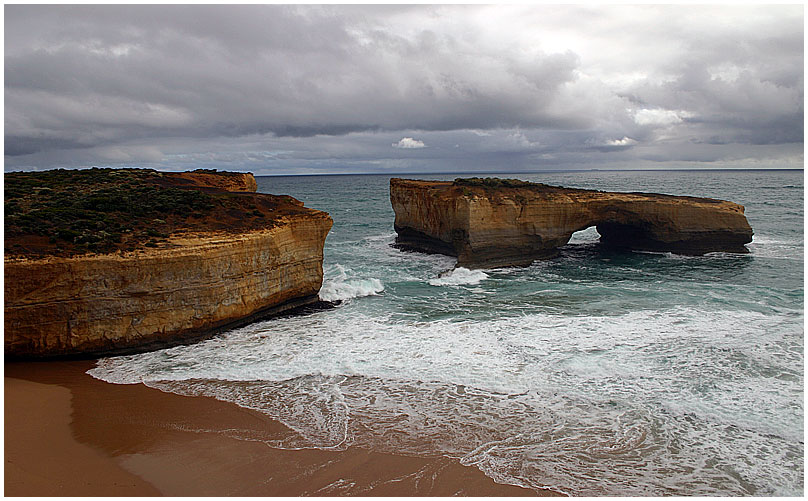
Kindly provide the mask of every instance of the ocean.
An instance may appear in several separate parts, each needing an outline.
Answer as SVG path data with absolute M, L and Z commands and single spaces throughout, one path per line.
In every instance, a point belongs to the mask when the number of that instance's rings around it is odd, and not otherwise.
M 611 495 L 802 496 L 804 491 L 804 171 L 604 171 L 495 174 L 561 186 L 616 191 L 640 191 L 719 198 L 741 203 L 755 234 L 747 255 L 714 253 L 699 257 L 643 252 L 617 252 L 599 247 L 595 227 L 576 233 L 559 257 L 521 268 L 452 271 L 454 258 L 394 250 L 393 212 L 389 200 L 389 175 L 258 177 L 258 192 L 289 194 L 332 215 L 335 223 L 326 241 L 321 299 L 343 301 L 339 307 L 303 316 L 262 321 L 196 344 L 136 355 L 101 359 L 90 374 L 109 383 L 145 385 L 181 395 L 204 395 L 263 412 L 289 426 L 289 433 L 226 432 L 234 437 L 288 449 L 314 448 L 334 450 L 356 447 L 405 455 L 450 457 L 477 468 L 497 482 L 587 496 Z M 422 179 L 455 179 L 454 175 L 396 175 Z

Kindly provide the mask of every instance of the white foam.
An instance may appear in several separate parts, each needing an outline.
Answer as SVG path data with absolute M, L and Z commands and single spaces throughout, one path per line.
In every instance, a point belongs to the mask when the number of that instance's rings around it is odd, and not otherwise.
M 328 301 L 346 300 L 378 294 L 384 290 L 384 284 L 377 278 L 353 278 L 349 277 L 349 270 L 338 264 L 333 266 L 330 273 L 326 270 L 326 277 L 321 288 L 319 295 L 321 300 Z
M 756 234 L 753 237 L 753 241 L 747 245 L 753 256 L 756 257 L 786 259 L 803 259 L 804 249 L 802 239 L 789 241 L 774 239 Z
M 802 378 L 802 320 L 791 315 L 780 317 L 745 311 L 710 311 L 680 307 L 667 310 L 635 311 L 621 315 L 571 316 L 542 313 L 480 321 L 401 321 L 390 315 L 366 315 L 345 307 L 307 316 L 260 322 L 198 344 L 131 356 L 101 359 L 90 375 L 113 383 L 139 383 L 183 395 L 206 395 L 266 413 L 297 432 L 279 442 L 266 442 L 275 447 L 342 449 L 352 444 L 381 451 L 411 454 L 448 454 L 476 466 L 498 481 L 534 487 L 560 486 L 575 495 L 750 494 L 733 473 L 704 461 L 706 457 L 733 458 L 732 468 L 766 494 L 767 479 L 777 477 L 777 491 L 798 494 L 801 480 L 790 466 L 801 455 L 802 385 L 793 382 Z
M 477 285 L 483 280 L 489 278 L 489 275 L 480 270 L 472 270 L 462 267 L 457 267 L 437 278 L 429 279 L 428 284 L 435 286 L 448 286 L 471 285 Z
M 713 378 L 725 385 L 739 376 L 724 358 L 738 352 L 785 373 L 801 374 L 802 355 L 788 351 L 767 355 L 777 344 L 762 348 L 766 336 L 802 335 L 800 321 L 785 316 L 776 324 L 770 316 L 752 312 L 704 312 L 689 308 L 676 308 L 665 312 L 641 311 L 615 316 L 575 316 L 536 314 L 481 321 L 401 321 L 344 310 L 257 323 L 201 343 L 130 356 L 101 359 L 91 375 L 113 383 L 197 379 L 282 381 L 314 374 L 338 377 L 347 374 L 408 381 L 436 381 L 448 384 L 458 384 L 506 394 L 519 393 L 562 382 L 569 390 L 590 379 L 618 377 L 636 379 L 639 390 L 668 393 L 680 399 L 675 387 L 665 387 L 670 383 L 685 384 L 690 377 Z M 753 415 L 743 407 L 755 407 L 750 392 L 741 391 L 726 403 L 743 416 Z M 657 369 L 657 378 L 645 381 L 643 372 Z M 745 377 L 756 374 L 745 366 Z M 674 357 L 678 366 L 667 365 Z M 712 360 L 709 371 L 702 366 Z M 753 331 L 757 336 L 741 335 Z
M 384 286 L 380 280 L 375 278 L 364 279 L 348 280 L 339 283 L 331 282 L 325 282 L 318 296 L 323 300 L 328 301 L 345 300 L 379 294 L 384 290 Z

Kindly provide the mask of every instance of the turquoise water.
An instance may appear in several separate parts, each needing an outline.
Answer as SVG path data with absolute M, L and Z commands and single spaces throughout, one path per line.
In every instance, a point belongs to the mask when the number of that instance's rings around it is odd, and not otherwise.
M 558 258 L 524 268 L 471 271 L 460 268 L 440 277 L 455 265 L 451 257 L 401 252 L 391 247 L 394 235 L 388 176 L 259 177 L 259 192 L 290 194 L 332 215 L 335 224 L 325 244 L 323 300 L 343 299 L 340 307 L 306 316 L 260 322 L 195 345 L 102 360 L 90 374 L 113 383 L 140 383 L 184 395 L 208 395 L 267 413 L 291 427 L 288 434 L 245 435 L 236 429 L 229 434 L 248 440 L 263 440 L 273 447 L 341 449 L 351 446 L 403 454 L 448 456 L 479 469 L 498 482 L 536 488 L 547 487 L 577 495 L 803 495 L 804 279 L 803 171 L 598 172 L 502 175 L 557 185 L 615 191 L 641 191 L 722 198 L 743 204 L 755 235 L 748 255 L 716 253 L 697 258 L 661 253 L 622 253 L 600 249 L 594 227 L 575 234 Z M 428 175 L 413 178 L 452 179 L 458 175 Z

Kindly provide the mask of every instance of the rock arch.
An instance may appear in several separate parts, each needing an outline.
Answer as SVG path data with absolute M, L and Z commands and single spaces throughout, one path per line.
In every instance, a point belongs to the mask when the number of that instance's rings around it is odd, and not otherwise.
M 450 182 L 404 180 L 395 178 L 391 180 L 390 195 L 395 215 L 396 244 L 402 249 L 457 255 L 459 266 L 482 268 L 528 265 L 535 260 L 553 257 L 575 232 L 595 225 L 603 243 L 621 248 L 694 254 L 718 251 L 748 253 L 744 245 L 752 240 L 752 232 L 741 205 L 721 200 L 647 193 L 616 193 L 555 187 L 512 180 L 458 180 Z

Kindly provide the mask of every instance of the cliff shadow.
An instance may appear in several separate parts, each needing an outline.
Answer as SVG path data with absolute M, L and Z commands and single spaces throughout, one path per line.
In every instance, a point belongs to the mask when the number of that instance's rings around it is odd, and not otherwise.
M 613 267 L 629 266 L 641 268 L 650 273 L 659 273 L 663 276 L 674 277 L 683 273 L 704 273 L 719 279 L 735 277 L 750 265 L 753 257 L 747 254 L 716 252 L 701 255 L 684 255 L 666 251 L 650 251 L 615 245 L 607 239 L 603 239 L 596 226 L 592 226 L 574 233 L 567 244 L 559 248 L 557 259 L 581 266 L 589 266 L 599 263 L 604 267 Z

